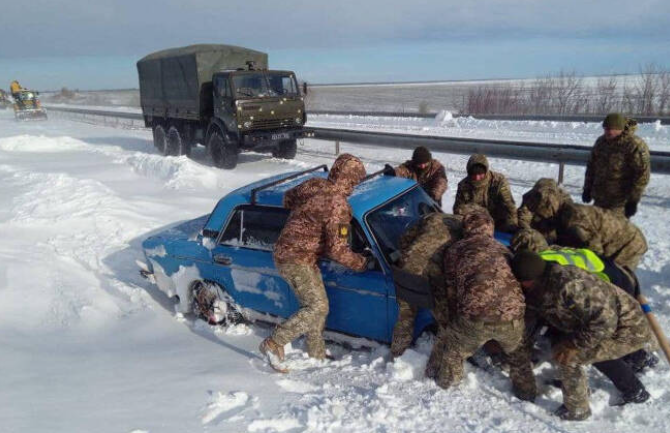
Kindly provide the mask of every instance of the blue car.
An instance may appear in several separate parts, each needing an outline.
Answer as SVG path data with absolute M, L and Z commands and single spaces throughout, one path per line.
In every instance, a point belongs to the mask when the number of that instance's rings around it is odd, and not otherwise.
M 326 165 L 303 171 L 280 175 L 242 187 L 222 198 L 211 213 L 179 225 L 146 239 L 142 245 L 147 261 L 141 272 L 169 296 L 179 296 L 178 310 L 183 313 L 196 313 L 215 324 L 239 318 L 279 323 L 297 311 L 299 304 L 291 289 L 278 273 L 273 263 L 272 249 L 288 217 L 289 211 L 281 206 L 286 191 L 312 177 L 327 177 Z M 356 187 L 349 199 L 353 214 L 350 244 L 354 251 L 359 252 L 370 249 L 376 261 L 366 272 L 355 272 L 327 259 L 319 263 L 330 304 L 330 311 L 327 321 L 328 338 L 336 340 L 342 334 L 389 343 L 398 312 L 391 264 L 397 261 L 399 240 L 404 231 L 428 213 L 441 211 L 435 203 L 416 182 L 403 178 L 378 175 L 369 177 Z M 416 322 L 415 336 L 434 322 L 429 310 L 421 310 Z

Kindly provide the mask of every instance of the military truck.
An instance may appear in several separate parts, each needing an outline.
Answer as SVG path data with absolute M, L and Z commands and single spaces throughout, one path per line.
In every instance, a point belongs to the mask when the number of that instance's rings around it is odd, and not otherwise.
M 269 151 L 276 157 L 291 159 L 296 155 L 296 140 L 309 134 L 304 128 L 306 117 L 304 103 L 294 72 L 268 69 L 268 57 L 266 53 L 235 46 L 206 44 L 164 50 L 148 55 L 137 62 L 142 110 L 146 127 L 152 128 L 154 145 L 165 155 L 190 155 L 191 148 L 198 143 L 206 146 L 216 167 L 235 169 L 239 153 L 244 150 Z

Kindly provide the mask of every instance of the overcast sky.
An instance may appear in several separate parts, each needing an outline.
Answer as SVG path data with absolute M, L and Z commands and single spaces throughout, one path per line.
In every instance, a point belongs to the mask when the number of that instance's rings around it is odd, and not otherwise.
M 547 0 L 357 0 L 313 1 L 293 0 L 113 0 L 0 0 L 0 87 L 6 87 L 14 77 L 34 88 L 118 88 L 137 87 L 135 62 L 147 53 L 164 48 L 205 42 L 234 44 L 269 52 L 271 67 L 294 69 L 303 78 L 311 82 L 402 81 L 530 77 L 566 70 L 587 74 L 631 73 L 650 61 L 670 68 L 670 0 L 611 0 L 607 1 Z

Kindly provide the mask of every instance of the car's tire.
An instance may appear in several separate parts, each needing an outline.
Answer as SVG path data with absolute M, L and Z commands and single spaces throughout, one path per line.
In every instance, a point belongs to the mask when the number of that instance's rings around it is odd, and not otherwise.
M 214 282 L 206 281 L 195 281 L 191 286 L 191 293 L 193 301 L 193 313 L 203 320 L 207 321 L 210 325 L 229 325 L 241 323 L 247 321 L 242 309 L 223 288 Z
M 273 157 L 285 159 L 294 159 L 296 155 L 297 151 L 297 143 L 295 139 L 291 140 L 285 140 L 280 142 L 277 146 L 272 152 Z
M 177 126 L 173 125 L 168 129 L 166 141 L 166 145 L 165 156 L 179 156 L 184 154 L 184 142 Z
M 227 135 L 229 134 L 221 133 L 220 129 L 215 129 L 211 134 L 208 140 L 207 145 L 208 150 L 213 162 L 216 167 L 226 169 L 233 169 L 236 167 L 238 159 L 238 144 Z
M 153 139 L 155 148 L 162 154 L 164 154 L 166 150 L 167 145 L 167 141 L 165 129 L 162 125 L 155 125 L 153 129 Z

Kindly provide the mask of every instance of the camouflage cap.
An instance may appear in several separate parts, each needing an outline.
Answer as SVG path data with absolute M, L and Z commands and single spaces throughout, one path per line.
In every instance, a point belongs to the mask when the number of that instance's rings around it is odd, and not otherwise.
M 529 250 L 535 252 L 545 251 L 549 247 L 547 242 L 543 235 L 538 231 L 533 229 L 524 229 L 517 231 L 510 241 L 510 247 L 514 253 L 523 250 Z
M 494 222 L 488 211 L 475 209 L 467 213 L 463 217 L 463 232 L 464 236 L 470 236 L 482 234 L 493 236 L 494 230 Z
M 360 159 L 350 154 L 345 153 L 338 157 L 333 164 L 329 173 L 328 179 L 344 190 L 345 193 L 350 194 L 355 186 L 361 182 L 366 175 L 366 171 L 364 166 Z
M 627 122 L 625 117 L 620 113 L 609 113 L 605 118 L 602 125 L 604 129 L 605 128 L 617 130 L 624 130 L 626 126 Z

